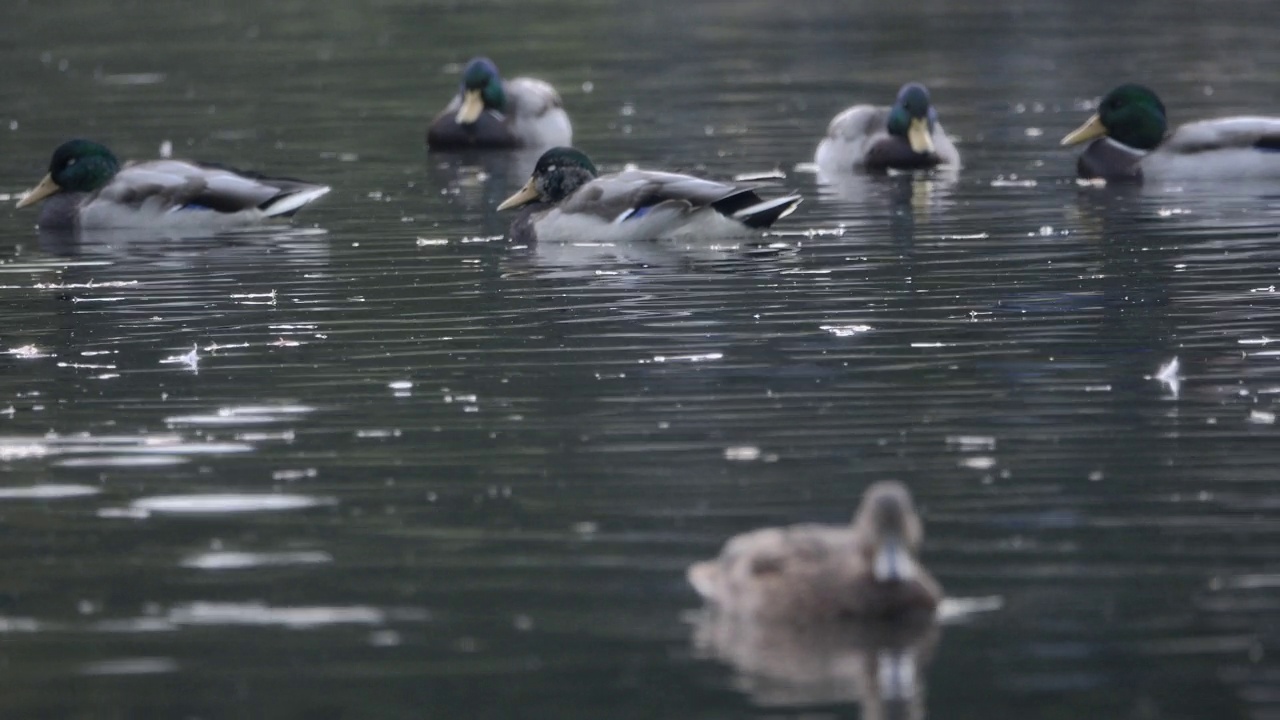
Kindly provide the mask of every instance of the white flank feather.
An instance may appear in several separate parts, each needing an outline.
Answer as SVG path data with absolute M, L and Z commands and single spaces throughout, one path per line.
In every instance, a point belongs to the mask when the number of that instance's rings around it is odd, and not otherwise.
M 764 213 L 778 207 L 791 204 L 791 207 L 781 213 L 778 217 L 780 218 L 785 217 L 795 211 L 796 207 L 800 204 L 801 197 L 794 195 L 764 201 L 735 212 L 733 216 L 735 218 L 742 219 L 749 218 L 755 215 Z
M 330 192 L 331 188 L 327 186 L 319 186 L 308 190 L 301 191 L 287 195 L 275 201 L 263 209 L 265 217 L 274 217 L 290 213 L 308 204 Z

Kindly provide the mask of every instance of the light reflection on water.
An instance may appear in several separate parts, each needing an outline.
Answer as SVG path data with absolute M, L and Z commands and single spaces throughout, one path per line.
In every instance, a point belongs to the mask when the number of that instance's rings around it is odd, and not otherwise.
M 149 157 L 168 139 L 176 153 L 327 182 L 336 189 L 289 228 L 213 239 L 35 233 L 31 214 L 10 210 L 0 234 L 0 426 L 1 702 L 6 716 L 109 714 L 343 716 L 712 717 L 748 713 L 844 715 L 882 686 L 863 642 L 835 643 L 811 666 L 731 632 L 718 651 L 681 619 L 696 604 L 682 567 L 756 525 L 846 520 L 866 484 L 892 476 L 910 483 L 929 524 L 924 559 L 955 599 L 1001 599 L 928 639 L 909 713 L 942 716 L 1132 714 L 1227 718 L 1274 715 L 1277 525 L 1275 315 L 1280 196 L 1275 188 L 1222 184 L 1097 188 L 1075 182 L 1073 154 L 1054 145 L 1120 75 L 1156 85 L 1176 122 L 1228 113 L 1273 112 L 1274 8 L 1262 0 L 1214 10 L 1157 3 L 1000 6 L 928 2 L 788 6 L 759 2 L 664 3 L 625 14 L 590 4 L 460 5 L 271 2 L 165 12 L 93 3 L 22 9 L 0 54 L 12 71 L 0 87 L 9 122 L 0 191 L 17 194 L 38 179 L 55 144 L 75 134 L 102 138 L 123 157 Z M 533 155 L 426 155 L 421 132 L 457 82 L 444 68 L 482 50 L 511 71 L 554 80 L 574 117 L 577 141 L 606 172 L 634 163 L 721 176 L 778 169 L 807 200 L 770 235 L 740 243 L 510 244 L 500 237 L 511 217 L 492 208 L 527 178 Z M 807 164 L 831 114 L 856 101 L 886 101 L 905 79 L 926 81 L 966 161 L 955 176 L 823 179 Z M 1179 392 L 1153 379 L 1176 356 Z M 770 669 L 834 671 L 780 679 Z

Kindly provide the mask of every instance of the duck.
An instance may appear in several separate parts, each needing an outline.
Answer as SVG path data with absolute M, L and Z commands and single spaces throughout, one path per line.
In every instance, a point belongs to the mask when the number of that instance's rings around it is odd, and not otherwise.
M 1280 178 L 1280 117 L 1250 116 L 1225 117 L 1188 123 L 1169 133 L 1165 107 L 1155 92 L 1142 84 L 1128 83 L 1114 88 L 1100 100 L 1097 111 L 1082 125 L 1061 139 L 1063 147 L 1090 142 L 1077 160 L 1077 172 L 1080 178 L 1116 181 L 1212 179 Z
M 893 106 L 881 107 L 865 104 L 855 105 L 836 115 L 829 124 L 826 135 L 816 149 L 814 162 L 824 174 L 836 176 L 858 171 L 880 173 L 891 170 L 906 171 L 961 166 L 960 154 L 943 129 L 926 87 L 919 83 L 912 82 L 901 86 Z
M 429 126 L 426 137 L 428 148 L 438 150 L 543 148 L 572 144 L 572 126 L 560 96 L 553 86 L 541 80 L 525 77 L 503 80 L 495 63 L 486 57 L 478 57 L 469 61 L 464 70 L 458 93 Z
M 740 237 L 769 227 L 795 209 L 803 198 L 797 194 L 765 200 L 750 186 L 720 182 L 678 173 L 633 169 L 602 176 L 586 153 L 571 147 L 555 147 L 541 154 L 527 183 L 498 206 L 498 211 L 525 208 L 512 224 L 509 234 L 512 240 L 565 242 L 586 241 L 613 243 L 646 240 L 711 239 Z
M 896 481 L 881 481 L 870 486 L 865 492 L 851 526 L 808 524 L 762 529 L 740 534 L 727 541 L 718 557 L 689 566 L 686 578 L 704 601 L 722 613 L 755 621 L 820 623 L 843 620 L 879 620 L 932 618 L 942 597 L 941 587 L 915 557 L 923 536 L 923 526 L 906 485 Z
M 47 230 L 162 227 L 215 230 L 254 225 L 272 218 L 287 218 L 330 191 L 330 187 L 296 180 L 245 173 L 224 166 L 169 159 L 122 164 L 106 146 L 88 139 L 71 139 L 55 148 L 45 177 L 16 203 L 19 209 L 44 201 L 37 224 Z

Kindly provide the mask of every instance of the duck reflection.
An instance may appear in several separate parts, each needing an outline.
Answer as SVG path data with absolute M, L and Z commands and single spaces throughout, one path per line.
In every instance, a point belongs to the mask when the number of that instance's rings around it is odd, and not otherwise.
M 836 621 L 810 624 L 765 622 L 709 608 L 694 615 L 693 645 L 696 656 L 725 662 L 735 670 L 734 686 L 758 705 L 770 707 L 859 702 L 864 720 L 893 719 L 917 719 L 925 717 L 924 669 L 931 661 L 941 633 L 933 618 L 918 618 L 908 622 L 889 622 L 877 620 Z
M 230 265 L 247 264 L 261 266 L 265 253 L 269 253 L 273 263 L 305 262 L 311 264 L 328 261 L 329 247 L 328 232 L 322 229 L 287 226 L 272 227 L 268 226 L 215 234 L 183 234 L 175 230 L 121 229 L 38 229 L 38 244 L 41 251 L 51 256 L 108 262 L 122 274 L 139 265 L 149 265 L 159 258 L 171 261 L 198 255 L 203 263 L 214 261 Z
M 891 213 L 912 215 L 923 218 L 950 210 L 956 203 L 954 196 L 959 180 L 959 172 L 953 169 L 941 169 L 926 173 L 893 173 L 886 175 L 851 174 L 831 175 L 818 170 L 815 179 L 820 203 L 853 204 L 866 209 L 872 217 L 881 215 L 886 205 Z
M 583 243 L 537 242 L 509 253 L 504 259 L 504 271 L 509 274 L 525 274 L 545 278 L 577 278 L 588 282 L 594 287 L 628 288 L 659 284 L 670 280 L 674 273 L 700 273 L 775 272 L 799 265 L 797 245 L 784 239 L 762 238 L 758 240 L 733 240 L 721 242 L 699 242 L 659 240 L 621 243 Z
M 40 230 L 37 244 L 45 257 L 27 259 L 32 269 L 42 271 L 43 304 L 32 305 L 32 311 L 57 320 L 44 340 L 59 355 L 75 354 L 86 348 L 115 350 L 147 348 L 170 355 L 177 345 L 233 338 L 242 343 L 245 331 L 271 323 L 287 322 L 278 311 L 295 303 L 275 300 L 276 288 L 287 288 L 288 298 L 307 298 L 296 310 L 313 313 L 322 308 L 326 281 L 322 271 L 331 265 L 331 239 L 323 229 L 282 227 L 199 237 L 183 237 L 140 230 Z M 227 307 L 248 308 L 259 303 L 277 308 L 275 314 L 233 323 L 226 322 Z M 174 322 L 175 335 L 156 334 L 153 327 Z M 183 308 L 181 315 L 172 314 L 174 308 Z M 153 318 L 140 325 L 137 318 Z

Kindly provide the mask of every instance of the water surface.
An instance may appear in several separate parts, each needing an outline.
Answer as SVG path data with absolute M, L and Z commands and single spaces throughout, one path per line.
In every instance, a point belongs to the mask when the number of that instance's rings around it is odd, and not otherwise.
M 1279 717 L 1280 498 L 1275 491 L 1280 190 L 1274 186 L 1079 187 L 1059 139 L 1120 78 L 1152 84 L 1177 122 L 1228 113 L 1275 112 L 1275 4 L 1064 3 L 647 3 L 222 2 L 167 7 L 75 1 L 9 5 L 0 43 L 0 193 L 17 194 L 40 178 L 53 148 L 68 136 L 94 136 L 125 157 L 150 158 L 167 139 L 177 154 L 327 182 L 336 189 L 286 230 L 180 242 L 128 233 L 70 239 L 36 233 L 34 212 L 0 211 L 0 668 L 0 707 L 6 717 L 474 717 L 875 717 L 865 671 L 805 682 L 768 677 L 745 646 L 718 655 L 701 643 L 682 569 L 736 532 L 771 523 L 846 520 L 868 483 L 894 477 L 911 485 L 928 523 L 925 560 L 955 599 L 998 598 L 925 637 L 854 639 L 853 647 L 918 647 L 922 686 L 909 712 L 937 717 Z M 556 83 L 575 122 L 576 142 L 607 171 L 632 163 L 717 175 L 779 169 L 807 201 L 769 236 L 742 243 L 518 246 L 500 238 L 509 218 L 492 209 L 526 178 L 530 156 L 428 156 L 422 132 L 455 87 L 457 65 L 476 53 Z M 855 101 L 887 102 L 907 79 L 926 82 L 967 163 L 956 177 L 894 177 L 821 187 L 806 166 L 830 116 Z M 816 641 L 766 638 L 766 645 L 801 653 L 784 667 L 824 666 Z M 1177 357 L 1177 383 L 1154 377 Z

